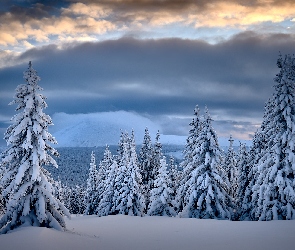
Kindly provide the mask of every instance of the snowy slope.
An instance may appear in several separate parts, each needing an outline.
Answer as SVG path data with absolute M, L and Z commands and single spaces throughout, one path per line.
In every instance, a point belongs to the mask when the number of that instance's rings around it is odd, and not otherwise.
M 154 137 L 157 131 L 162 129 L 158 125 L 154 123 L 149 119 L 134 113 L 123 111 L 119 111 L 117 112 L 107 112 L 87 114 L 73 114 L 57 113 L 52 116 L 54 126 L 50 127 L 50 131 L 57 140 L 59 147 L 87 147 L 111 145 L 117 145 L 122 130 L 130 133 L 134 128 L 136 140 L 141 141 L 144 135 L 145 126 L 149 129 L 151 136 Z
M 144 135 L 144 131 L 147 126 L 149 130 L 152 140 L 156 137 L 157 130 L 162 131 L 161 126 L 147 118 L 135 113 L 123 111 L 119 111 L 115 112 L 107 112 L 87 114 L 77 114 L 55 113 L 52 117 L 55 126 L 51 126 L 49 130 L 56 138 L 58 142 L 58 147 L 89 147 L 111 145 L 117 145 L 120 137 L 121 130 L 126 131 L 130 133 L 133 128 L 135 132 L 135 137 L 137 145 L 141 145 Z M 160 142 L 163 144 L 185 145 L 187 136 L 169 135 L 165 135 L 161 134 Z M 228 138 L 219 138 L 220 146 L 225 147 L 229 145 Z M 236 140 L 235 139 L 234 146 L 238 146 L 240 141 Z M 244 141 L 249 146 L 251 142 L 249 141 Z
M 255 250 L 289 250 L 294 249 L 295 243 L 294 230 L 295 232 L 295 221 L 244 222 L 221 221 L 215 220 L 206 220 L 160 217 L 136 217 L 118 215 L 114 216 L 103 217 L 89 216 L 73 217 L 71 221 L 67 221 L 68 232 L 61 232 L 46 228 L 26 227 L 15 230 L 5 235 L 0 235 L 0 249 L 10 250 L 14 249 L 33 250 L 67 250 L 65 249 L 78 250 L 84 249 L 90 250 L 94 249 L 109 250 L 195 250 L 244 250 L 248 249 Z

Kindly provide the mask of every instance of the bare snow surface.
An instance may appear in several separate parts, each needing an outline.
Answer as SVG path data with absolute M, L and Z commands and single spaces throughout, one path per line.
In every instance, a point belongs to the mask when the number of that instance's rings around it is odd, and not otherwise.
M 295 221 L 269 221 L 265 222 L 245 221 L 239 222 L 215 220 L 195 219 L 163 217 L 140 217 L 120 215 L 102 217 L 92 216 L 75 216 L 70 220 L 66 220 L 68 231 L 64 232 L 57 231 L 53 229 L 33 227 L 22 227 L 0 236 L 0 250 L 13 250 L 18 249 L 27 250 L 64 250 L 68 249 L 75 250 L 90 250 L 94 249 L 99 250 L 210 250 L 216 249 L 221 250 L 241 250 L 245 249 L 258 250 L 287 250 L 295 249 Z

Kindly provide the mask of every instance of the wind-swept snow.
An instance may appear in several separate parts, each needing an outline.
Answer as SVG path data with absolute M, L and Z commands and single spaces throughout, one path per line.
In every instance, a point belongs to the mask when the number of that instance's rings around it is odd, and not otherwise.
M 240 222 L 199 219 L 178 218 L 150 216 L 142 217 L 118 215 L 103 217 L 98 217 L 93 216 L 78 216 L 66 221 L 68 232 L 61 232 L 53 229 L 34 227 L 23 227 L 12 231 L 4 235 L 0 235 L 0 241 L 1 249 L 43 250 L 66 249 L 76 250 L 85 249 L 90 250 L 94 249 L 111 250 L 190 250 L 194 249 L 207 250 L 212 250 L 216 249 L 221 250 L 249 250 L 263 249 L 272 250 L 287 250 L 294 249 L 295 243 L 295 221 L 272 221 L 266 222 L 246 221 Z

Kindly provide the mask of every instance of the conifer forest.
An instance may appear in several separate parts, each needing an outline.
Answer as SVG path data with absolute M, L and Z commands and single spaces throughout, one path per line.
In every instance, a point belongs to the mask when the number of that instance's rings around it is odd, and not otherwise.
M 39 84 L 40 78 L 30 62 L 24 74 L 25 83 L 17 86 L 13 100 L 10 104 L 16 106 L 16 113 L 12 118 L 12 124 L 8 127 L 4 136 L 7 144 L 1 155 L 0 176 L 0 233 L 5 233 L 23 225 L 53 228 L 60 230 L 66 230 L 65 217 L 69 217 L 73 214 L 96 215 L 100 217 L 109 215 L 154 216 L 242 221 L 295 220 L 295 55 L 279 56 L 277 61 L 278 73 L 275 75 L 273 93 L 265 103 L 263 119 L 260 128 L 255 132 L 250 148 L 241 142 L 237 151 L 233 146 L 233 137 L 229 135 L 228 149 L 224 150 L 219 146 L 218 137 L 212 125 L 212 119 L 208 107 L 192 107 L 193 115 L 181 161 L 166 154 L 160 138 L 160 132 L 154 135 L 150 134 L 149 129 L 145 128 L 144 138 L 140 143 L 135 141 L 135 131 L 122 131 L 117 145 L 107 145 L 103 150 L 103 156 L 98 158 L 97 148 L 90 149 L 74 148 L 72 153 L 80 149 L 81 160 L 72 164 L 82 166 L 78 169 L 71 166 L 62 166 L 62 153 L 68 154 L 65 149 L 57 150 L 54 146 L 57 142 L 48 130 L 54 121 L 44 111 L 47 106 L 45 97 Z M 59 169 L 64 169 L 64 176 L 58 176 L 55 171 L 59 164 Z M 70 176 L 76 171 L 74 177 Z

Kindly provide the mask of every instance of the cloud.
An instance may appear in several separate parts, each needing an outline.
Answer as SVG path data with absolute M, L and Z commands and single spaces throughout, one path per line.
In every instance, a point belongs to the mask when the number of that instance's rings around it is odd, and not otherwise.
M 20 7 L 15 7 L 11 8 L 10 12 L 5 12 L 0 15 L 0 22 L 5 25 L 0 25 L 0 45 L 6 46 L 11 45 L 18 45 L 22 42 L 30 40 L 33 40 L 38 43 L 49 42 L 54 36 L 58 36 L 59 40 L 63 41 L 68 39 L 68 37 L 75 37 L 78 41 L 80 37 L 91 37 L 91 34 L 99 35 L 115 29 L 117 27 L 109 21 L 99 18 L 103 14 L 104 10 L 95 6 L 86 6 L 82 4 L 74 4 L 68 8 L 63 8 L 58 11 L 58 15 L 52 15 L 48 11 L 44 11 L 39 8 L 41 5 L 45 10 L 45 6 L 41 4 L 37 4 L 28 8 Z
M 121 39 L 77 44 L 73 43 L 62 46 L 53 45 L 30 49 L 24 53 L 12 57 L 6 62 L 12 66 L 0 69 L 1 98 L 1 113 L 6 116 L 14 111 L 5 109 L 13 94 L 14 90 L 18 84 L 23 83 L 22 73 L 27 67 L 27 61 L 33 61 L 33 66 L 38 72 L 42 80 L 40 84 L 44 89 L 44 93 L 48 98 L 47 102 L 49 107 L 46 111 L 50 114 L 58 112 L 75 113 L 88 113 L 124 110 L 146 115 L 162 124 L 163 133 L 185 134 L 192 116 L 195 105 L 199 104 L 201 108 L 207 105 L 217 125 L 216 130 L 220 131 L 223 126 L 222 134 L 234 130 L 242 136 L 242 132 L 250 135 L 262 119 L 264 103 L 271 96 L 274 76 L 278 71 L 276 63 L 279 53 L 293 53 L 295 40 L 294 36 L 286 34 L 259 35 L 253 32 L 245 32 L 214 45 L 198 40 L 169 39 L 149 40 L 144 40 L 125 37 Z M 235 121 L 243 127 L 237 127 L 221 121 Z M 22 62 L 14 67 L 13 62 Z
M 22 47 L 27 42 L 33 45 L 38 45 L 71 41 L 83 41 L 104 40 L 110 37 L 121 37 L 127 34 L 139 34 L 144 33 L 153 36 L 164 34 L 172 34 L 177 37 L 183 37 L 181 30 L 187 29 L 189 36 L 197 37 L 201 29 L 223 28 L 235 33 L 239 31 L 253 29 L 258 25 L 271 24 L 268 28 L 270 32 L 277 29 L 276 25 L 290 20 L 291 29 L 284 28 L 283 32 L 291 34 L 294 25 L 291 21 L 295 16 L 295 10 L 294 1 L 218 1 L 161 1 L 151 0 L 137 1 L 111 1 L 62 1 L 60 5 L 59 1 L 39 3 L 32 1 L 26 4 L 16 3 L 0 13 L 0 22 L 4 25 L 0 25 L 0 45 L 5 47 L 16 46 Z M 178 26 L 179 32 L 175 31 L 174 26 Z M 209 36 L 219 36 L 215 32 Z

